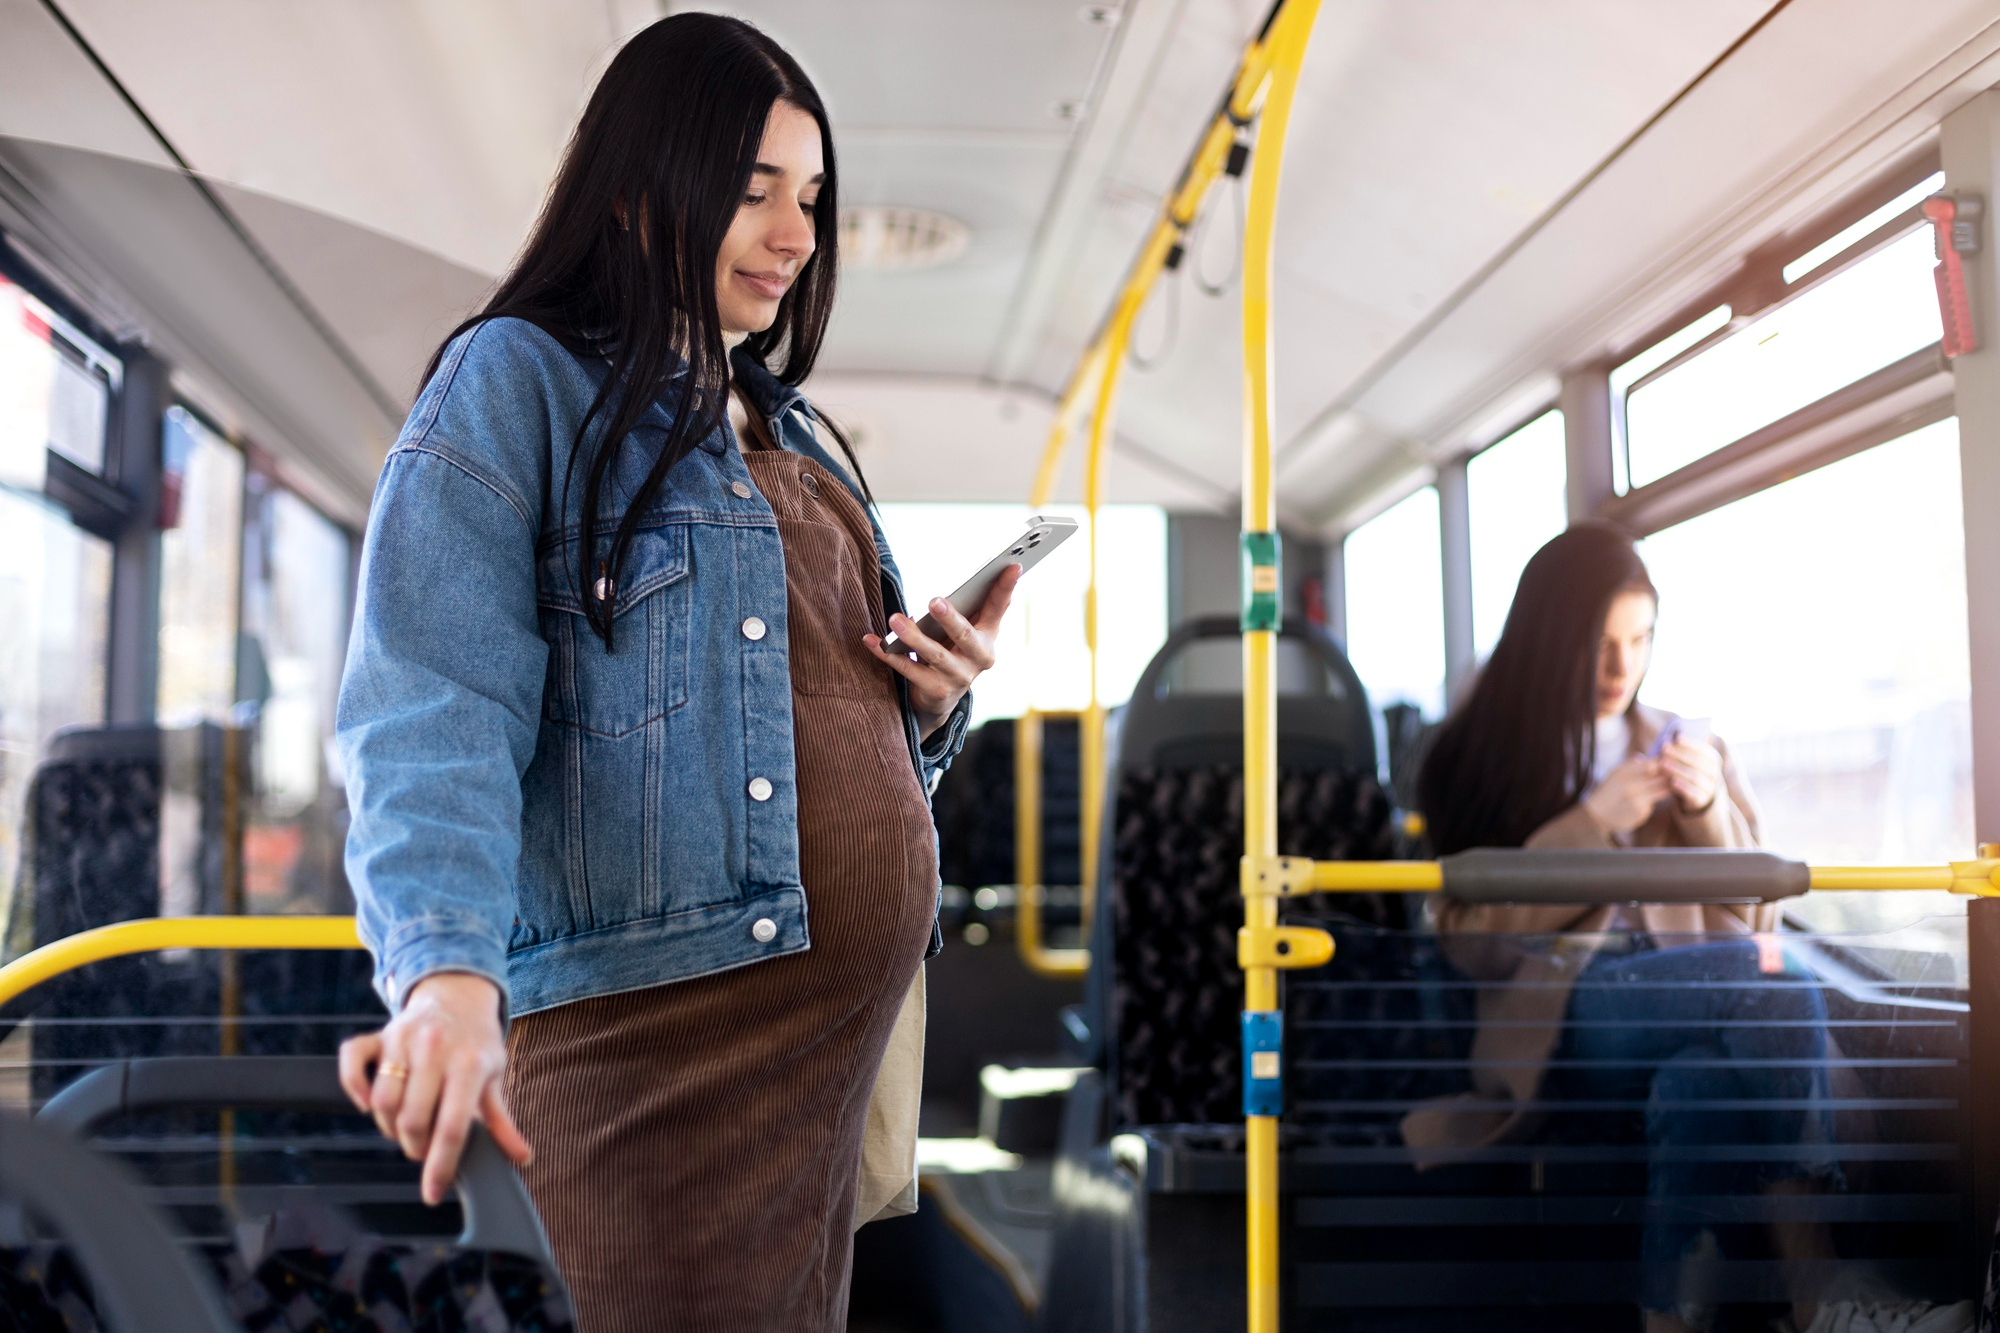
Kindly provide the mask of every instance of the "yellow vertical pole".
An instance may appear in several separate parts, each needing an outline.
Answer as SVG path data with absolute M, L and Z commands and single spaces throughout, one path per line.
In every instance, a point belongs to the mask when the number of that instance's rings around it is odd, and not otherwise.
M 1298 75 L 1319 0 L 1286 0 L 1265 34 L 1269 73 L 1251 166 L 1244 227 L 1242 326 L 1243 330 L 1245 439 L 1242 519 L 1244 558 L 1243 610 L 1245 827 L 1245 856 L 1270 857 L 1278 854 L 1276 641 L 1281 605 L 1273 477 L 1272 250 L 1282 155 Z M 1245 969 L 1245 1010 L 1247 1325 L 1250 1333 L 1276 1333 L 1279 1325 L 1278 1106 L 1275 1079 L 1258 1078 L 1263 1095 L 1253 1098 L 1252 1031 L 1279 1031 L 1277 976 L 1270 966 L 1253 966 Z M 1245 925 L 1251 932 L 1277 925 L 1277 900 L 1262 895 L 1245 898 Z
M 1110 442 L 1115 432 L 1116 407 L 1131 334 L 1146 293 L 1129 291 L 1120 303 L 1105 338 L 1105 363 L 1099 374 L 1097 398 L 1091 421 L 1084 482 L 1084 500 L 1089 522 L 1089 562 L 1084 609 L 1085 642 L 1089 658 L 1089 700 L 1080 731 L 1080 805 L 1081 810 L 1080 867 L 1086 927 L 1090 903 L 1094 895 L 1105 778 L 1105 714 L 1100 697 L 1099 642 L 1099 569 L 1101 542 L 1101 503 Z

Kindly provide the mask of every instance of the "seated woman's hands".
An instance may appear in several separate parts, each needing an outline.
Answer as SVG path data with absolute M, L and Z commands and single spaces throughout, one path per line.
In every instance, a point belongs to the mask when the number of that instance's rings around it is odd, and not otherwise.
M 398 1142 L 409 1159 L 423 1162 L 422 1195 L 434 1207 L 452 1184 L 473 1119 L 482 1121 L 506 1156 L 518 1166 L 526 1165 L 533 1155 L 504 1101 L 505 1045 L 499 1018 L 499 990 L 490 980 L 474 974 L 445 972 L 426 976 L 410 989 L 401 1012 L 380 1031 L 352 1037 L 341 1045 L 339 1061 L 341 1085 L 360 1111 L 371 1115 L 384 1135 Z
M 1644 756 L 1634 756 L 1620 765 L 1584 797 L 1582 803 L 1599 824 L 1614 834 L 1628 834 L 1647 821 L 1656 807 L 1670 792 L 1670 783 L 1661 761 Z
M 1709 741 L 1680 738 L 1665 746 L 1659 764 L 1684 814 L 1701 814 L 1710 808 L 1723 784 L 1722 763 L 1719 751 Z
M 897 649 L 884 651 L 881 638 L 871 633 L 862 637 L 868 650 L 908 680 L 911 706 L 917 717 L 920 735 L 927 737 L 946 720 L 977 676 L 994 664 L 996 634 L 1023 572 L 1021 565 L 1009 565 L 996 579 L 975 617 L 969 620 L 942 598 L 932 600 L 928 609 L 941 631 L 942 641 L 923 634 L 910 617 L 899 614 L 889 617 L 889 626 L 898 638 Z
M 1712 805 L 1723 784 L 1721 756 L 1714 746 L 1705 740 L 1678 739 L 1669 744 L 1658 759 L 1635 755 L 1612 771 L 1582 802 L 1601 826 L 1616 834 L 1628 833 L 1645 823 L 1659 803 L 1670 795 L 1676 799 L 1682 814 L 1701 815 Z

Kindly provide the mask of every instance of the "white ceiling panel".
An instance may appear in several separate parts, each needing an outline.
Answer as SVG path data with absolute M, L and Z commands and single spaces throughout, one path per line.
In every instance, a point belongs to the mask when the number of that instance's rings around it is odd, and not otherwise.
M 503 269 L 526 231 L 601 61 L 621 37 L 619 6 L 575 0 L 348 0 L 335 4 L 266 3 L 261 0 L 182 0 L 173 4 L 133 4 L 123 0 L 60 0 L 62 9 L 188 162 L 205 174 L 387 233 L 489 274 Z
M 60 144 L 169 167 L 171 161 L 142 123 L 38 0 L 0 0 L 0 136 Z

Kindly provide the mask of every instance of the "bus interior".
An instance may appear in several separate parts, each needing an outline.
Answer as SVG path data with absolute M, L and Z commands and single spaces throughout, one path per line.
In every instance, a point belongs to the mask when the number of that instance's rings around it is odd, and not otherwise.
M 434 352 L 514 262 L 589 91 L 625 39 L 668 14 L 704 8 L 748 19 L 794 52 L 825 95 L 842 169 L 840 301 L 807 394 L 849 436 L 912 594 L 943 595 L 1040 513 L 1083 527 L 1025 579 L 957 760 L 934 789 L 944 950 L 929 961 L 916 1210 L 856 1232 L 847 1327 L 855 1333 L 1774 1329 L 1803 1333 L 1971 1333 L 1994 1325 L 2000 1148 L 2000 672 L 2000 435 L 2000 0 L 1109 0 L 439 0 L 321 5 L 0 0 L 0 1329 L 568 1329 L 576 1326 L 532 1200 L 488 1139 L 475 1141 L 451 1202 L 424 1207 L 410 1165 L 345 1103 L 331 1072 L 338 1042 L 383 1022 L 343 861 L 349 807 L 333 728 L 371 494 Z M 1631 534 L 1657 588 L 1658 640 L 1641 699 L 1710 722 L 1759 802 L 1757 851 L 1441 849 L 1424 814 L 1422 762 L 1496 646 L 1531 556 L 1588 521 Z M 1516 1066 L 1487 1043 L 1500 1012 L 1544 1013 L 1557 1082 L 1594 1064 L 1547 981 L 1479 974 L 1440 923 L 1460 906 L 1590 905 L 1668 903 L 1752 913 L 1751 965 L 1825 1036 L 1799 1055 L 1776 1008 L 1620 1094 L 1496 1094 Z M 1635 1042 L 1674 999 L 1726 986 L 1696 969 L 1598 1025 Z M 1508 1127 L 1442 1148 L 1410 1127 L 1446 1103 Z M 1804 1096 L 1758 1100 L 1747 1069 L 1794 1067 Z M 1668 1229 L 1690 1238 L 1665 1276 L 1651 1246 Z M 1533 931 L 1494 938 L 1523 953 L 1568 947 Z

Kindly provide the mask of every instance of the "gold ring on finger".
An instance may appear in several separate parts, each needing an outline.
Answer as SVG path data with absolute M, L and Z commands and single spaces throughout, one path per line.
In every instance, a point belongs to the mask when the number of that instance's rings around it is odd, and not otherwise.
M 408 1066 L 392 1063 L 384 1063 L 380 1068 L 379 1072 L 380 1076 L 404 1080 L 408 1078 L 410 1072 Z

